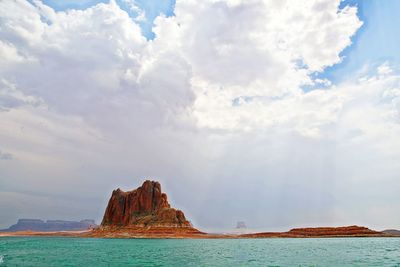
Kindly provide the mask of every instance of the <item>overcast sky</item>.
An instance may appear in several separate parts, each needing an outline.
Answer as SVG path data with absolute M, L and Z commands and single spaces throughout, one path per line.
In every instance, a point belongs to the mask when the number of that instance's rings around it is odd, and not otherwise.
M 119 187 L 125 190 L 136 188 L 147 178 L 159 180 L 173 207 L 182 209 L 195 226 L 203 230 L 224 231 L 234 228 L 237 221 L 245 221 L 249 228 L 260 230 L 283 230 L 301 226 L 364 225 L 375 229 L 400 228 L 400 59 L 399 0 L 365 1 L 313 0 L 301 1 L 247 0 L 107 1 L 83 0 L 54 1 L 0 0 L 0 228 L 7 227 L 19 218 L 60 219 L 78 220 L 92 217 L 100 222 L 112 190 Z

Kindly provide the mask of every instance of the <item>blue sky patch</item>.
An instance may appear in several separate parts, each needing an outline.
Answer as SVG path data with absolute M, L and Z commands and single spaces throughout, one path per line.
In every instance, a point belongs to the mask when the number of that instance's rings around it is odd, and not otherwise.
M 174 15 L 175 0 L 149 0 L 116 0 L 116 3 L 132 17 L 140 26 L 142 30 L 143 35 L 148 39 L 154 39 L 155 35 L 152 31 L 152 27 L 154 26 L 154 22 L 155 18 L 161 14 L 163 14 L 168 17 Z M 65 0 L 61 1 L 55 0 L 43 0 L 43 4 L 44 3 L 52 8 L 57 11 L 63 11 L 69 9 L 76 9 L 81 10 L 90 7 L 99 3 L 109 3 L 109 0 Z M 140 9 L 144 11 L 145 16 L 145 20 L 136 20 L 140 14 L 139 15 L 139 11 L 132 8 L 132 5 L 136 5 Z
M 373 66 L 387 62 L 398 63 L 400 60 L 400 26 L 400 16 L 397 14 L 400 9 L 400 1 L 394 0 L 371 0 L 367 1 L 357 0 L 346 0 L 341 3 L 341 7 L 347 5 L 358 6 L 358 17 L 364 23 L 352 39 L 352 45 L 346 48 L 341 54 L 343 58 L 342 62 L 326 69 L 323 73 L 316 75 L 320 79 L 326 78 L 330 80 L 334 83 L 338 83 L 351 77 L 366 64 Z

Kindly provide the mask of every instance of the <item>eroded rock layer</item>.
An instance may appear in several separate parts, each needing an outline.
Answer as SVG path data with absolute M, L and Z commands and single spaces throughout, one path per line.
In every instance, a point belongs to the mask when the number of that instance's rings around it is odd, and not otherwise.
M 102 228 L 121 228 L 121 227 L 134 229 L 147 228 L 157 228 L 161 229 L 178 228 L 184 228 L 193 229 L 191 223 L 186 219 L 184 214 L 182 211 L 172 208 L 168 202 L 167 195 L 161 191 L 161 186 L 159 182 L 146 180 L 140 187 L 132 191 L 125 192 L 119 189 L 113 191 L 104 215 L 101 225 Z
M 346 226 L 342 227 L 326 227 L 304 228 L 296 228 L 291 230 L 287 232 L 277 233 L 273 232 L 255 233 L 242 235 L 242 237 L 256 238 L 277 237 L 291 237 L 295 238 L 310 237 L 368 237 L 383 236 L 387 236 L 386 234 L 381 232 L 375 231 L 365 227 L 359 226 Z

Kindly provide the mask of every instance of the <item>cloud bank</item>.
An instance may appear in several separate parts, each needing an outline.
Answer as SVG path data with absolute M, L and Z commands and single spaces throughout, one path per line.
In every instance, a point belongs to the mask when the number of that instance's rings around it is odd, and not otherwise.
M 13 160 L 0 160 L 0 199 L 1 225 L 6 226 L 20 217 L 29 217 L 77 219 L 92 217 L 99 219 L 112 189 L 117 187 L 134 188 L 147 176 L 161 181 L 175 206 L 180 208 L 202 229 L 231 229 L 239 219 L 254 229 L 285 229 L 296 226 L 352 224 L 362 224 L 373 227 L 395 227 L 399 220 L 398 175 L 400 171 L 400 77 L 395 66 L 388 62 L 375 67 L 367 65 L 350 79 L 337 84 L 315 77 L 329 67 L 342 62 L 341 52 L 352 44 L 351 38 L 363 24 L 357 16 L 357 8 L 348 6 L 339 9 L 340 1 L 243 1 L 237 0 L 177 1 L 173 17 L 159 16 L 154 21 L 155 38 L 149 41 L 143 36 L 137 20 L 133 19 L 114 1 L 81 10 L 56 11 L 39 1 L 0 1 L 0 140 L 1 156 L 12 155 Z

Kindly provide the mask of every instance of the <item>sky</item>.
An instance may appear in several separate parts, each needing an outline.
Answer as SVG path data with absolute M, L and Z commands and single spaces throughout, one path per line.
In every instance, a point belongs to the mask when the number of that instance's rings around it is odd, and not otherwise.
M 6 228 L 20 218 L 82 220 L 90 217 L 100 222 L 112 189 L 132 190 L 146 179 L 159 180 L 173 207 L 181 209 L 197 228 L 208 231 L 230 231 L 240 220 L 253 230 L 285 230 L 295 227 L 318 226 L 362 225 L 375 229 L 400 228 L 400 163 L 400 57 L 399 0 L 344 1 L 333 0 L 283 1 L 261 0 L 178 0 L 152 1 L 114 0 L 110 1 L 76 0 L 61 1 L 51 0 L 0 0 L 0 228 Z

